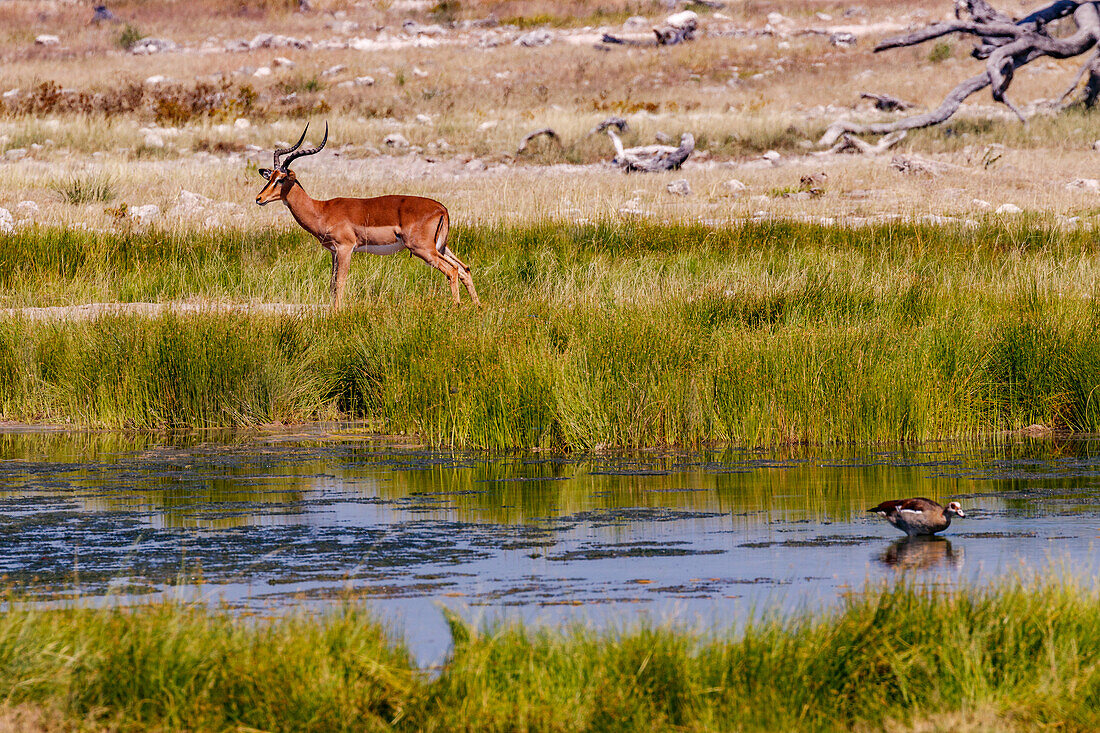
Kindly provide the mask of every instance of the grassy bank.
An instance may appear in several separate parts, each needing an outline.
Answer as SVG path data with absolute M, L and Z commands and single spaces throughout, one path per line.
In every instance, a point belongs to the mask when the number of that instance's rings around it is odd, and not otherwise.
M 913 440 L 977 434 L 1041 424 L 1078 431 L 1100 430 L 1100 351 L 1096 347 L 1095 285 L 1100 268 L 1100 248 L 1090 233 L 1062 231 L 1035 223 L 970 229 L 903 225 L 845 229 L 787 222 L 726 228 L 632 224 L 546 225 L 459 230 L 453 247 L 471 262 L 486 308 L 450 308 L 442 276 L 404 257 L 356 259 L 345 312 L 282 316 L 253 313 L 107 317 L 92 321 L 40 322 L 13 315 L 0 320 L 0 414 L 3 418 L 135 427 L 234 425 L 344 417 L 369 420 L 379 431 L 414 434 L 434 443 L 497 448 L 535 446 L 570 449 L 668 444 Z M 18 263 L 0 274 L 0 303 L 17 306 L 103 301 L 202 300 L 326 303 L 327 257 L 295 232 L 103 234 L 40 230 L 0 237 L 0 260 Z
M 40 720 L 42 729 L 61 729 L 80 721 L 87 729 L 296 730 L 819 730 L 886 729 L 1025 730 L 1048 726 L 1064 730 L 1094 730 L 1100 723 L 1100 632 L 1095 623 L 1100 604 L 1096 592 L 1050 583 L 1042 586 L 1011 585 L 954 595 L 903 587 L 851 597 L 836 615 L 751 623 L 743 634 L 702 635 L 684 629 L 644 626 L 616 631 L 495 629 L 477 630 L 453 620 L 454 651 L 437 676 L 425 676 L 411 667 L 408 654 L 362 611 L 347 608 L 325 616 L 256 621 L 172 605 L 108 611 L 11 609 L 0 617 L 0 689 L 7 710 Z

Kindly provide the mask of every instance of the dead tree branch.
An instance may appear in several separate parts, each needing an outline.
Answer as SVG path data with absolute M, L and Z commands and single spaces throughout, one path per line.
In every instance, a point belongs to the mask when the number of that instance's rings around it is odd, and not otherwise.
M 650 172 L 679 169 L 694 150 L 695 142 L 693 135 L 684 132 L 678 147 L 662 145 L 653 145 L 624 149 L 621 140 L 612 127 L 607 127 L 606 132 L 611 138 L 617 154 L 612 162 L 617 164 L 627 172 Z
M 1082 54 L 1097 46 L 1100 36 L 1100 13 L 1095 2 L 1078 2 L 1074 0 L 1057 0 L 1015 23 L 983 0 L 965 0 L 965 8 L 971 20 L 933 24 L 905 35 L 885 39 L 876 46 L 875 52 L 915 45 L 954 33 L 974 35 L 981 40 L 971 55 L 985 61 L 985 71 L 962 82 L 951 91 L 936 110 L 889 122 L 862 124 L 844 120 L 833 122 L 819 141 L 820 146 L 832 147 L 845 133 L 853 135 L 881 135 L 940 124 L 950 118 L 968 97 L 989 85 L 994 100 L 1005 105 L 1025 122 L 1025 116 L 1006 96 L 1017 69 L 1041 57 L 1068 58 Z M 1086 93 L 1087 103 L 1093 103 L 1100 94 L 1100 61 L 1090 61 L 1085 67 L 1090 75 Z M 1076 33 L 1060 38 L 1049 35 L 1047 26 L 1050 22 L 1071 15 L 1077 27 Z M 961 15 L 963 4 L 956 0 L 956 14 Z

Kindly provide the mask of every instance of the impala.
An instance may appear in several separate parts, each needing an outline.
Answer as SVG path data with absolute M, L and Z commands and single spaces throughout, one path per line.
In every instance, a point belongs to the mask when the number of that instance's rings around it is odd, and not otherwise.
M 366 252 L 378 255 L 394 254 L 405 249 L 447 276 L 454 302 L 460 303 L 460 282 L 465 286 L 475 304 L 480 305 L 469 268 L 446 245 L 450 227 L 448 211 L 442 204 L 429 198 L 407 195 L 390 195 L 368 198 L 336 198 L 328 200 L 315 200 L 307 194 L 289 167 L 294 160 L 320 152 L 327 142 L 328 124 L 320 146 L 299 150 L 308 131 L 308 123 L 299 140 L 292 148 L 275 148 L 272 169 L 260 169 L 259 173 L 268 182 L 255 198 L 260 206 L 279 200 L 287 206 L 297 223 L 316 238 L 331 255 L 331 290 L 336 308 L 340 307 L 353 252 Z

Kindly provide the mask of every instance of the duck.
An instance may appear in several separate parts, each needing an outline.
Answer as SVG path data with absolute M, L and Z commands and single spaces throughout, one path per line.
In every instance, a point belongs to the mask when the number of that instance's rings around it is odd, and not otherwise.
M 923 536 L 932 535 L 948 528 L 953 517 L 966 517 L 959 502 L 952 501 L 945 507 L 934 501 L 920 497 L 906 499 L 885 501 L 874 507 L 868 508 L 868 512 L 882 515 L 894 526 L 911 536 Z

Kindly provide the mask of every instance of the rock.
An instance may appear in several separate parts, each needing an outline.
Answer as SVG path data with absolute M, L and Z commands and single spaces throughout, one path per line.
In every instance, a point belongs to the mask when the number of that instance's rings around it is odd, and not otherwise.
M 1072 181 L 1065 186 L 1068 190 L 1080 189 L 1095 193 L 1100 193 L 1100 180 L 1094 179 L 1079 178 Z
M 18 88 L 14 88 L 4 92 L 0 97 L 6 100 L 15 98 L 19 96 L 21 90 Z
M 747 186 L 741 181 L 737 179 L 728 179 L 724 184 L 729 192 L 736 194 L 747 192 Z
M 682 196 L 690 196 L 692 192 L 688 179 L 678 179 L 667 183 L 666 190 L 672 194 Z
M 260 33 L 253 37 L 248 43 L 248 48 L 253 50 L 263 48 L 270 48 L 273 44 L 274 38 L 274 34 L 268 33 Z
M 496 127 L 500 122 L 493 120 L 481 123 L 476 129 L 477 132 L 485 132 Z
M 774 150 L 770 150 L 765 152 L 761 157 L 774 165 L 778 165 L 782 157 L 781 154 Z
M 980 199 L 976 198 L 971 200 L 971 205 L 979 209 L 989 211 L 987 210 L 992 210 L 993 207 L 991 203 L 987 201 Z
M 413 75 L 422 78 L 428 77 L 430 73 L 417 67 L 415 65 L 412 70 Z
M 766 17 L 766 24 L 772 26 L 782 26 L 789 23 L 789 20 L 779 12 L 769 12 Z
M 39 206 L 35 201 L 29 200 L 25 200 L 18 203 L 15 208 L 16 212 L 23 218 L 34 218 L 39 212 Z
M 694 28 L 698 26 L 699 16 L 693 11 L 686 10 L 669 16 L 665 19 L 665 23 L 669 26 L 679 29 L 689 28 Z
M 14 231 L 14 220 L 11 213 L 6 209 L 0 207 L 0 232 L 6 233 L 10 233 Z
M 293 61 L 287 58 L 283 57 L 277 57 L 272 61 L 272 66 L 279 68 L 293 69 L 296 65 Z
M 253 71 L 253 76 L 258 77 L 264 77 L 271 76 L 272 72 L 271 68 L 265 66 L 257 68 L 254 73 Z
M 162 83 L 166 81 L 166 77 L 163 75 L 153 75 L 145 79 L 144 83 L 148 85 L 157 85 Z
M 337 64 L 327 69 L 322 72 L 322 76 L 327 77 L 334 76 L 345 71 L 347 67 L 341 64 Z
M 345 34 L 349 34 L 355 31 L 359 28 L 358 22 L 347 20 L 341 21 L 330 21 L 325 24 L 325 27 L 337 33 Z
M 366 76 L 355 77 L 354 83 L 359 86 L 373 86 L 375 83 L 375 79 L 368 75 Z
M 169 210 L 168 215 L 177 218 L 192 217 L 203 213 L 205 207 L 211 203 L 211 199 L 199 194 L 185 190 L 181 190 L 177 196 L 175 205 Z
M 161 212 L 158 206 L 151 204 L 138 206 L 129 208 L 129 213 L 132 219 L 137 223 L 143 225 L 147 224 L 160 217 Z
M 835 32 L 829 35 L 829 39 L 830 43 L 835 46 L 845 48 L 854 46 L 857 42 L 857 38 L 852 32 Z
M 35 37 L 35 45 L 44 46 L 54 46 L 59 45 L 60 41 L 59 37 L 55 35 L 43 34 Z
M 425 114 L 418 114 L 416 117 L 417 122 L 424 124 L 432 124 L 433 120 L 429 115 Z
M 1009 202 L 998 207 L 995 211 L 995 213 L 1002 214 L 1017 214 L 1022 213 L 1023 210 L 1019 207 Z
M 4 152 L 4 159 L 13 161 L 23 159 L 28 154 L 28 150 L 25 148 L 12 148 Z
M 177 47 L 175 43 L 167 39 L 149 38 L 143 38 L 131 45 L 129 49 L 131 54 L 140 55 L 148 55 L 175 50 Z
M 1100 152 L 1100 140 L 1096 140 L 1092 145 L 1092 150 Z
M 552 36 L 549 31 L 542 29 L 536 29 L 522 35 L 517 38 L 514 42 L 515 45 L 519 45 L 525 47 L 535 47 L 549 45 L 552 41 Z
M 234 128 L 238 130 L 242 130 L 247 129 L 251 127 L 250 121 L 246 118 L 237 118 L 234 122 Z
M 92 19 L 93 24 L 94 23 L 117 21 L 117 17 L 104 5 L 98 5 L 93 8 L 94 11 Z
M 392 133 L 383 138 L 383 144 L 389 147 L 400 148 L 406 148 L 410 146 L 409 141 L 404 136 L 399 133 Z

